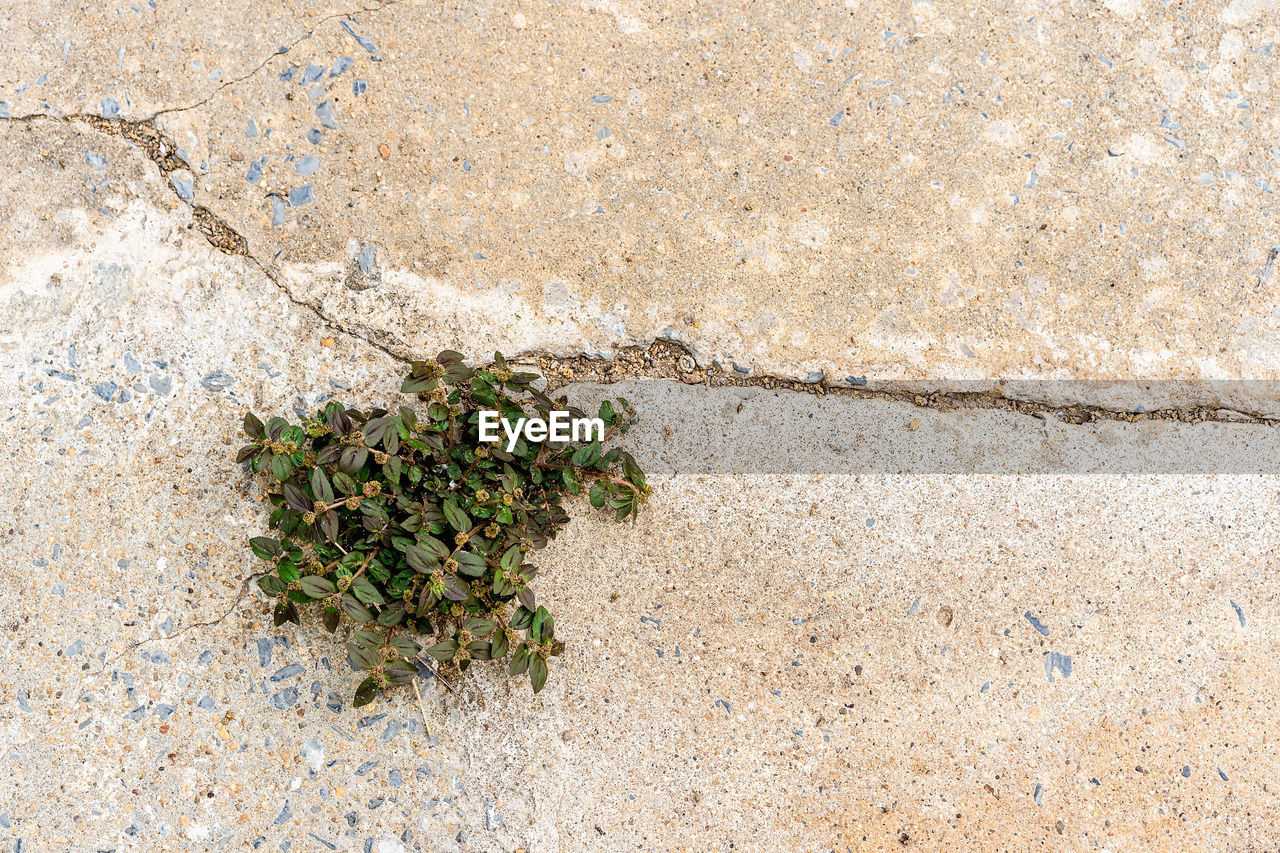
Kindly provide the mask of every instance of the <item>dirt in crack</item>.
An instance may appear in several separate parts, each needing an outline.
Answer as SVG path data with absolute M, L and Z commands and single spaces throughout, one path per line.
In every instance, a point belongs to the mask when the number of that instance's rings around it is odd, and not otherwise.
M 394 360 L 407 363 L 411 358 L 392 344 L 387 344 L 355 331 L 323 311 L 318 304 L 299 299 L 283 283 L 277 271 L 264 263 L 249 251 L 247 239 L 206 207 L 191 202 L 194 227 L 215 247 L 226 254 L 245 258 L 263 272 L 293 304 L 311 311 L 327 327 L 365 342 Z M 111 119 L 90 115 L 74 115 L 64 120 L 82 122 L 100 132 L 121 138 L 133 144 L 155 164 L 167 184 L 177 194 L 169 179 L 172 172 L 189 167 L 177 155 L 177 146 L 155 126 L 153 119 L 134 121 Z
M 80 121 L 101 132 L 122 138 L 134 144 L 157 166 L 163 178 L 168 181 L 172 172 L 189 167 L 177 155 L 176 146 L 149 121 L 128 121 L 120 119 L 109 119 L 91 115 L 70 116 L 68 120 Z M 247 240 L 206 207 L 192 203 L 194 225 L 213 246 L 226 254 L 249 257 Z
M 1211 422 L 1280 426 L 1278 419 L 1205 405 L 1156 408 L 1140 412 L 1119 411 L 1089 404 L 1059 405 L 1010 397 L 997 383 L 983 390 L 922 392 L 904 383 L 884 382 L 864 387 L 851 387 L 809 382 L 769 375 L 745 375 L 716 367 L 698 367 L 692 353 L 681 343 L 660 339 L 647 346 L 623 347 L 611 360 L 588 356 L 561 357 L 546 353 L 528 353 L 509 360 L 537 364 L 553 389 L 573 383 L 595 383 L 606 384 L 639 379 L 667 379 L 690 385 L 714 387 L 750 387 L 853 399 L 890 400 L 933 410 L 998 409 L 1041 418 L 1049 417 L 1078 426 L 1099 421 L 1138 422 L 1146 421 Z
M 1038 417 L 1050 416 L 1068 423 L 1083 424 L 1099 421 L 1145 421 L 1218 422 L 1280 425 L 1280 419 L 1203 405 L 1151 409 L 1144 412 L 1128 412 L 1081 404 L 1065 406 L 1008 397 L 998 385 L 982 390 L 920 392 L 901 383 L 880 383 L 878 387 L 850 387 L 769 375 L 744 375 L 714 367 L 698 367 L 691 351 L 678 342 L 659 339 L 646 346 L 624 347 L 611 359 L 583 355 L 567 357 L 535 351 L 510 356 L 512 361 L 539 364 L 542 373 L 554 387 L 579 382 L 611 383 L 636 379 L 671 379 L 690 385 L 714 387 L 751 387 L 862 399 L 888 399 L 937 410 L 1001 409 Z M 227 254 L 244 257 L 264 272 L 294 304 L 309 310 L 328 327 L 367 343 L 394 360 L 407 363 L 416 359 L 401 342 L 387 343 L 358 332 L 324 312 L 319 305 L 295 297 L 280 279 L 278 273 L 250 253 L 246 238 L 203 205 L 190 203 L 195 226 L 214 247 Z M 132 121 L 80 113 L 61 120 L 82 122 L 98 131 L 131 142 L 153 162 L 176 195 L 169 178 L 174 171 L 189 168 L 178 156 L 176 145 L 148 119 Z M 46 115 L 9 119 L 9 121 L 60 120 Z M 1278 249 L 1273 250 L 1266 273 L 1270 268 Z

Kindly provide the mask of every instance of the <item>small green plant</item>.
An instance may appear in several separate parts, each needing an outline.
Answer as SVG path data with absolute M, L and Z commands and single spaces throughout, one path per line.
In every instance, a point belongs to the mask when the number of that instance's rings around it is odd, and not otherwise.
M 348 651 L 354 666 L 369 673 L 355 691 L 354 706 L 367 705 L 381 689 L 412 681 L 423 653 L 433 659 L 446 684 L 477 660 L 509 660 L 509 673 L 528 677 L 536 694 L 547 683 L 549 659 L 564 649 L 555 637 L 553 616 L 537 602 L 530 584 L 538 570 L 526 560 L 531 551 L 545 547 L 569 519 L 562 498 L 586 489 L 593 507 L 607 507 L 620 521 L 635 514 L 648 491 L 643 472 L 629 452 L 601 446 L 634 423 L 634 412 L 625 400 L 602 402 L 597 413 L 605 432 L 589 442 L 530 442 L 521 436 L 508 453 L 506 441 L 481 442 L 480 411 L 495 411 L 510 422 L 560 411 L 581 419 L 583 412 L 553 400 L 534 387 L 538 374 L 510 370 L 499 352 L 488 368 L 469 368 L 459 353 L 446 350 L 430 361 L 415 362 L 401 389 L 419 403 L 364 413 L 334 401 L 298 426 L 278 416 L 265 421 L 248 412 L 242 425 L 250 441 L 235 458 L 266 478 L 273 535 L 252 538 L 249 547 L 272 568 L 258 580 L 260 588 L 275 599 L 274 623 L 300 622 L 300 606 L 314 605 L 330 633 L 349 623 Z

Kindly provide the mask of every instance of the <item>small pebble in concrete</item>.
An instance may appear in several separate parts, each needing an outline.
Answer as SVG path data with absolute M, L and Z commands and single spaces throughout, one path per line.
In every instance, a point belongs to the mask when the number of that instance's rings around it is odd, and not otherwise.
M 285 710 L 292 707 L 297 703 L 299 696 L 299 692 L 297 687 L 290 686 L 273 695 L 270 700 L 270 704 L 275 708 L 279 710 Z
M 338 128 L 334 111 L 333 99 L 326 99 L 318 104 L 315 109 L 315 113 L 322 126 L 327 128 L 334 129 Z
M 1246 618 L 1241 607 L 1233 600 L 1230 600 L 1229 603 L 1236 613 L 1240 627 L 1242 628 L 1246 627 Z
M 505 822 L 497 810 L 494 798 L 490 797 L 485 797 L 485 829 L 491 831 L 503 826 Z
M 1052 684 L 1055 680 L 1054 672 L 1056 672 L 1063 678 L 1067 678 L 1071 676 L 1073 667 L 1071 656 L 1061 654 L 1051 650 L 1045 657 L 1045 669 L 1048 680 Z
M 1024 612 L 1024 617 L 1032 626 L 1039 633 L 1044 636 L 1049 636 L 1049 629 L 1039 621 L 1040 620 L 1029 611 Z
M 223 372 L 216 372 L 204 376 L 201 380 L 201 385 L 207 390 L 213 392 L 219 392 L 231 387 L 237 381 L 230 374 Z
M 184 171 L 173 172 L 169 177 L 170 182 L 176 193 L 185 201 L 189 202 L 193 199 L 194 193 L 193 179 L 190 174 Z
M 290 664 L 276 671 L 269 679 L 273 682 L 279 682 L 303 673 L 305 669 L 301 664 Z
M 343 28 L 352 36 L 361 47 L 371 54 L 376 55 L 377 51 L 376 45 L 370 38 L 358 34 L 346 19 L 341 22 Z

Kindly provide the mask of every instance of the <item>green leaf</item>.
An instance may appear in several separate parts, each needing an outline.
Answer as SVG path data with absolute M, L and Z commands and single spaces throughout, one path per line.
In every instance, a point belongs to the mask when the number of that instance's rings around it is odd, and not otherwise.
M 447 640 L 426 649 L 425 653 L 433 658 L 442 661 L 447 661 L 451 659 L 459 648 L 458 643 L 453 640 Z
M 365 624 L 373 621 L 373 614 L 351 594 L 347 593 L 342 596 L 341 605 L 342 612 L 357 623 Z
M 401 387 L 401 393 L 412 394 L 429 392 L 435 389 L 438 384 L 438 380 L 433 377 L 413 377 L 411 376 L 405 379 Z
M 300 573 L 296 565 L 295 565 L 287 558 L 280 561 L 277 567 L 277 574 L 284 583 L 291 584 L 300 579 Z
M 575 451 L 571 458 L 572 464 L 579 467 L 589 467 L 595 463 L 600 457 L 600 446 L 597 439 Z
M 472 526 L 471 521 L 467 514 L 459 508 L 457 504 L 451 496 L 443 501 L 442 509 L 445 517 L 449 524 L 456 530 L 460 532 L 469 532 Z
M 323 609 L 322 618 L 324 626 L 331 634 L 335 632 L 339 624 L 341 612 L 337 607 L 327 606 Z
M 455 574 L 447 574 L 444 579 L 445 586 L 444 597 L 451 601 L 465 601 L 471 597 L 468 587 Z
M 378 624 L 388 627 L 393 627 L 401 623 L 406 615 L 406 607 L 403 601 L 394 601 L 383 609 L 378 615 L 377 620 Z
M 299 614 L 295 604 L 291 601 L 285 600 L 281 600 L 277 604 L 273 612 L 273 623 L 277 628 L 286 622 L 290 622 L 296 624 L 300 623 Z
M 255 555 L 264 560 L 272 561 L 284 552 L 278 540 L 267 537 L 254 537 L 249 540 L 250 547 Z
M 545 685 L 548 675 L 547 662 L 540 656 L 536 654 L 530 656 L 529 667 L 529 673 L 534 695 L 542 690 Z
M 370 420 L 365 424 L 363 432 L 365 445 L 371 448 L 375 447 L 381 443 L 386 433 L 390 429 L 394 429 L 394 425 L 391 418 L 387 417 L 378 417 Z
M 488 619 L 476 617 L 472 617 L 464 620 L 463 627 L 473 635 L 479 637 L 486 637 L 494 630 L 494 622 Z
M 282 493 L 288 506 L 298 512 L 306 512 L 312 509 L 313 501 L 308 497 L 303 489 L 293 480 L 287 480 L 282 485 Z
M 503 555 L 500 561 L 501 568 L 510 575 L 518 568 L 523 558 L 523 553 L 518 545 L 512 545 Z
M 377 683 L 373 677 L 368 677 L 362 681 L 355 691 L 353 702 L 353 708 L 360 708 L 365 706 L 372 702 L 376 695 L 378 689 Z
M 523 607 L 530 611 L 537 609 L 536 597 L 532 589 L 525 587 L 517 591 L 517 598 Z
M 353 495 L 360 491 L 360 486 L 350 475 L 342 471 L 334 472 L 333 479 L 333 483 L 343 494 L 348 496 Z
M 529 664 L 529 660 L 530 656 L 526 645 L 522 644 L 516 649 L 509 667 L 509 674 L 513 676 L 518 676 L 527 671 Z
M 266 423 L 265 428 L 266 436 L 274 440 L 278 440 L 283 432 L 289 425 L 288 421 L 280 417 L 276 416 L 269 419 Z
M 578 494 L 581 488 L 576 475 L 571 469 L 567 468 L 560 472 L 565 485 L 572 494 Z
M 624 452 L 620 455 L 623 461 L 624 471 L 627 479 L 638 488 L 643 489 L 646 482 L 644 473 L 636 462 L 633 456 L 630 453 Z
M 312 575 L 301 578 L 301 587 L 303 592 L 312 598 L 322 598 L 337 591 L 334 583 L 325 577 L 317 575 Z
M 539 605 L 533 617 L 530 632 L 532 637 L 535 642 L 540 644 L 545 641 L 543 634 L 543 626 L 550 618 L 549 612 L 543 607 Z
M 427 549 L 417 544 L 411 544 L 405 550 L 406 560 L 411 568 L 421 573 L 428 574 L 440 567 L 440 562 L 436 555 Z
M 413 658 L 422 650 L 422 646 L 408 637 L 397 635 L 391 639 L 391 645 L 403 658 Z
M 312 469 L 310 477 L 310 484 L 316 499 L 330 504 L 334 501 L 335 493 L 328 477 L 323 467 L 318 465 Z
M 321 531 L 329 541 L 336 541 L 339 534 L 339 520 L 336 510 L 330 509 L 318 517 L 317 523 Z
M 430 535 L 420 534 L 417 539 L 418 544 L 424 547 L 430 551 L 440 560 L 447 559 L 453 550 L 436 538 Z
M 339 465 L 342 471 L 349 474 L 354 474 L 363 468 L 368 459 L 369 452 L 366 447 L 346 447 L 342 452 L 339 458 Z
M 522 607 L 517 608 L 509 623 L 514 630 L 525 630 L 531 625 L 533 617 L 533 609 Z
M 604 489 L 598 483 L 591 487 L 589 494 L 589 499 L 592 506 L 598 508 L 604 505 L 606 498 L 606 494 Z
M 370 630 L 360 630 L 352 633 L 351 637 L 352 641 L 361 646 L 368 649 L 375 649 L 380 648 L 385 638 L 384 634 L 378 631 Z
M 261 451 L 261 446 L 254 444 L 242 446 L 235 457 L 235 464 L 241 464 L 257 456 Z
M 271 461 L 271 471 L 276 480 L 283 482 L 289 478 L 293 470 L 293 465 L 288 456 L 283 454 L 274 455 Z
M 385 663 L 385 669 L 388 680 L 393 685 L 407 684 L 417 676 L 417 668 L 407 660 L 395 659 Z
M 412 409 L 408 407 L 402 406 L 399 409 L 399 419 L 397 424 L 399 433 L 402 440 L 409 440 L 412 431 L 418 428 L 416 416 Z
M 287 592 L 287 585 L 280 578 L 273 574 L 267 574 L 257 580 L 258 585 L 264 592 L 270 596 L 275 597 L 281 596 Z
M 251 412 L 249 412 L 244 416 L 243 425 L 244 430 L 251 438 L 258 439 L 262 439 L 265 433 L 263 422 Z
M 365 670 L 370 669 L 382 662 L 382 656 L 376 649 L 372 649 L 350 641 L 347 645 L 349 656 L 353 665 L 358 669 Z
M 469 577 L 479 577 L 483 575 L 486 568 L 486 563 L 483 557 L 468 551 L 460 551 L 454 556 L 458 564 L 458 572 Z
M 381 605 L 385 604 L 385 600 L 376 587 L 364 576 L 353 578 L 350 589 L 353 594 L 364 604 Z

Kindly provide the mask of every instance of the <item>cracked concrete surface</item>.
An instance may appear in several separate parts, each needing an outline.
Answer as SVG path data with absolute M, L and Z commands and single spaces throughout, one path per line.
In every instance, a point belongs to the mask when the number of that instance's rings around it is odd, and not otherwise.
M 1277 755 L 1266 724 L 1275 706 L 1277 448 L 1273 57 L 1280 21 L 1267 3 L 934 7 L 852 3 L 806 9 L 644 6 L 591 0 L 568 7 L 218 3 L 212 6 L 14 7 L 0 41 L 0 225 L 8 260 L 0 276 L 0 475 L 13 501 L 1 518 L 0 739 L 12 782 L 0 797 L 0 850 L 839 851 L 869 849 L 1273 849 Z M 244 541 L 265 523 L 256 490 L 230 461 L 242 412 L 310 410 L 332 395 L 363 405 L 391 400 L 405 361 L 446 347 L 522 354 L 577 400 L 625 394 L 642 415 L 629 439 L 656 487 L 638 523 L 618 528 L 582 511 L 542 559 L 541 596 L 554 605 L 569 651 L 538 699 L 486 671 L 453 697 L 424 682 L 424 710 L 406 691 L 356 714 L 341 644 L 315 627 L 273 629 Z
M 233 231 L 298 301 L 350 322 L 390 353 L 421 356 L 443 337 L 473 341 L 480 350 L 612 353 L 662 336 L 685 343 L 702 365 L 839 384 L 870 380 L 1176 380 L 1189 383 L 1191 403 L 1258 411 L 1275 393 L 1221 397 L 1223 380 L 1276 380 L 1275 304 L 1271 279 L 1275 117 L 1266 109 L 1277 23 L 1262 5 L 1241 3 L 1187 13 L 1124 3 L 1023 15 L 1011 6 L 968 17 L 916 3 L 909 12 L 859 4 L 815 8 L 803 24 L 772 8 L 738 17 L 588 3 L 568 14 L 490 7 L 453 11 L 418 2 L 357 11 L 301 5 L 284 14 L 234 9 L 188 44 L 173 13 L 144 8 L 117 13 L 119 36 L 58 40 L 18 29 L 8 41 L 15 94 L 9 115 L 118 114 L 94 98 L 115 91 L 121 119 L 151 120 L 173 143 L 183 195 Z M 1117 401 L 1121 408 L 1154 405 L 1139 395 Z M 125 53 L 113 64 L 100 54 L 109 43 Z M 239 17 L 270 22 L 265 28 L 235 26 Z M 1065 397 L 1050 404 L 1090 404 L 1087 398 Z

